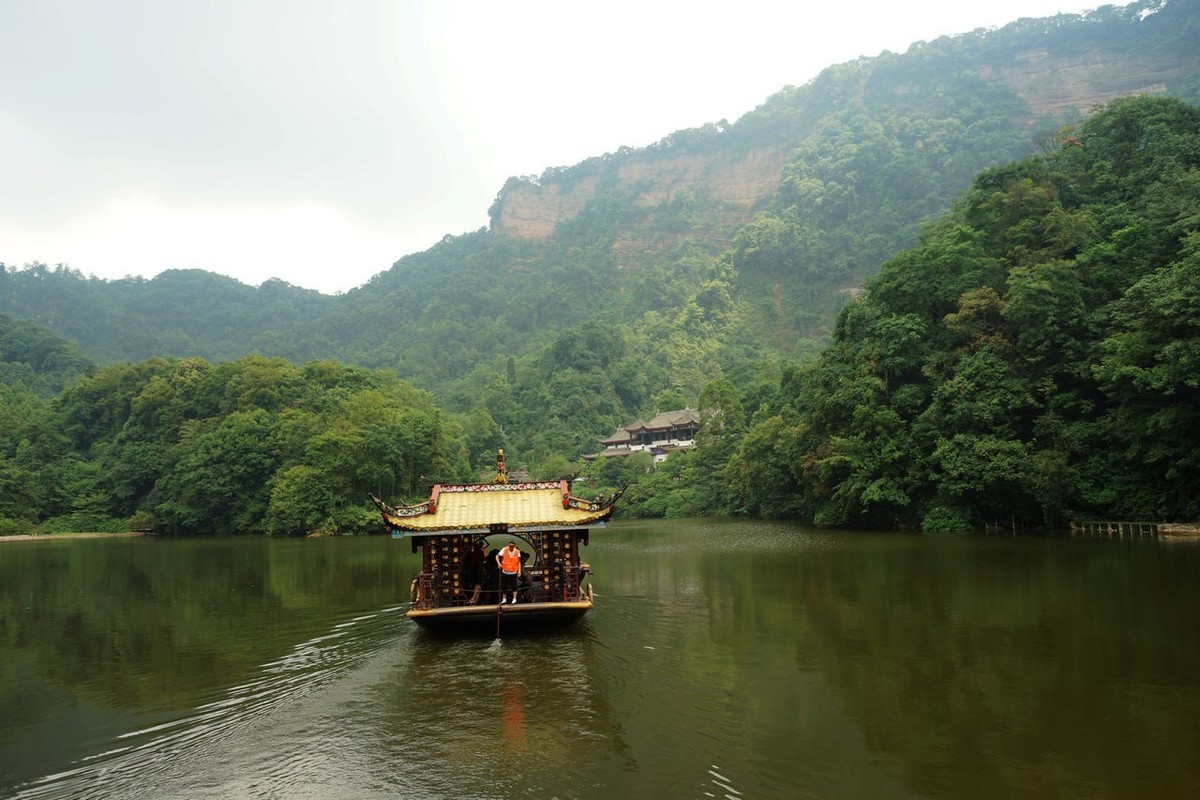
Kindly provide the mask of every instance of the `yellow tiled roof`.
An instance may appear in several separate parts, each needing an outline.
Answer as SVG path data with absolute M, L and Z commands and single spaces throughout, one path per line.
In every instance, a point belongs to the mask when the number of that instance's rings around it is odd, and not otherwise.
M 487 529 L 493 523 L 504 523 L 510 526 L 563 525 L 581 525 L 605 518 L 610 510 L 588 511 L 573 508 L 563 509 L 563 492 L 555 488 L 479 491 L 442 491 L 438 497 L 436 513 L 389 520 L 398 527 L 415 531 Z

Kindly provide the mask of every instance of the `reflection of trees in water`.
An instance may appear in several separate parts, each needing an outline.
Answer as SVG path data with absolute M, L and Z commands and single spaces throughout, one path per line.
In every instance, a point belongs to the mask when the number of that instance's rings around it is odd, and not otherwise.
M 831 534 L 753 525 L 759 539 L 742 536 L 742 525 L 683 522 L 624 526 L 606 533 L 617 541 L 594 554 L 599 605 L 614 591 L 637 599 L 621 607 L 641 616 L 626 627 L 632 648 L 644 641 L 656 648 L 646 696 L 664 695 L 660 713 L 704 725 L 720 719 L 722 742 L 752 743 L 760 773 L 827 789 L 868 762 L 894 774 L 915 794 L 934 797 L 1041 796 L 1183 796 L 1200 778 L 1193 753 L 1200 752 L 1200 695 L 1192 672 L 1200 659 L 1200 629 L 1187 612 L 1200 606 L 1200 551 L 1054 539 L 939 538 L 878 534 Z M 642 720 L 629 720 L 630 741 L 639 742 Z M 860 737 L 875 755 L 855 753 Z M 643 538 L 640 550 L 617 538 Z M 825 792 L 823 796 L 880 796 L 859 793 Z M 855 730 L 842 731 L 847 715 Z
M 804 676 L 814 659 L 798 606 L 796 561 L 808 545 L 794 525 L 721 521 L 678 521 L 623 524 L 596 537 L 596 549 L 590 560 L 596 570 L 597 609 L 589 620 L 611 645 L 608 669 L 614 673 L 613 661 L 621 667 L 623 723 L 643 770 L 630 779 L 638 797 L 677 793 L 680 786 L 697 787 L 718 779 L 709 772 L 716 764 L 736 783 L 753 784 L 759 796 L 794 796 L 800 774 L 822 773 L 807 786 L 843 787 L 829 776 L 826 763 L 804 764 L 800 739 L 822 735 L 829 710 L 813 711 L 811 682 Z M 703 790 L 726 796 L 717 782 Z M 853 796 L 835 790 L 822 796 Z
M 106 707 L 120 707 L 137 713 L 191 708 L 215 690 L 254 672 L 258 666 L 280 656 L 345 610 L 373 608 L 395 601 L 400 586 L 406 587 L 411 567 L 383 552 L 350 551 L 358 542 L 234 540 L 151 541 L 130 539 L 121 541 L 89 540 L 6 546 L 0 568 L 0 616 L 3 620 L 0 675 L 11 675 L 19 659 L 35 659 L 37 679 L 67 689 L 73 696 Z
M 796 562 L 802 602 L 827 679 L 838 688 L 870 747 L 899 757 L 912 790 L 929 797 L 1036 797 L 1088 792 L 1101 796 L 1184 796 L 1200 779 L 1193 755 L 1200 751 L 1200 698 L 1192 671 L 1200 656 L 1200 633 L 1183 610 L 1197 608 L 1198 561 L 1152 547 L 1118 548 L 1052 540 L 1001 542 L 904 539 L 886 549 L 823 553 Z

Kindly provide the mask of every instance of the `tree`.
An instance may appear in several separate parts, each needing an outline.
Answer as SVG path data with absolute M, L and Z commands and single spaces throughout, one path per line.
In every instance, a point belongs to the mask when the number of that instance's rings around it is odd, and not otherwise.
M 272 535 L 293 535 L 321 530 L 331 523 L 336 504 L 335 496 L 325 475 L 311 467 L 300 464 L 276 473 L 270 481 L 270 500 L 265 523 L 266 532 Z
M 254 533 L 264 532 L 264 520 L 269 503 L 268 480 L 275 471 L 277 463 L 271 444 L 271 417 L 264 409 L 236 412 L 215 424 L 191 424 L 177 449 L 174 463 L 156 484 L 154 494 L 161 498 L 155 507 L 156 516 L 171 531 L 181 533 L 219 532 Z

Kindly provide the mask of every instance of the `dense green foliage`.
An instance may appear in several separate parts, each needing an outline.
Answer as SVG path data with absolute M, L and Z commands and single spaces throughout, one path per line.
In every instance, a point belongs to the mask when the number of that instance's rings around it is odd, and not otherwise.
M 255 288 L 226 277 L 199 270 L 168 270 L 151 279 L 132 277 L 109 281 L 86 276 L 63 265 L 52 268 L 37 263 L 20 270 L 0 266 L 0 310 L 45 325 L 56 333 L 80 343 L 86 355 L 98 363 L 142 360 L 153 356 L 202 357 L 212 361 L 233 359 L 257 351 L 300 361 L 312 359 L 318 346 L 291 334 L 328 306 L 332 299 L 273 279 Z
M 52 423 L 48 417 L 49 399 L 92 368 L 74 343 L 63 339 L 41 326 L 0 314 L 0 535 L 23 531 L 26 524 L 13 520 L 13 516 L 23 516 L 19 510 L 36 504 L 40 490 L 37 483 L 47 461 L 59 457 L 64 451 L 46 445 Z
M 131 523 L 173 533 L 256 532 L 279 534 L 376 531 L 380 525 L 367 493 L 398 497 L 419 496 L 431 481 L 464 478 L 468 464 L 460 433 L 444 421 L 428 395 L 387 374 L 320 361 L 296 367 L 283 360 L 253 356 L 214 366 L 202 359 L 158 360 L 110 365 L 75 383 L 50 405 L 31 403 L 6 409 L 5 437 L 0 442 L 0 523 L 10 532 L 37 525 L 56 530 L 106 529 Z
M 43 326 L 16 319 L 0 312 L 0 385 L 31 392 L 42 397 L 50 397 L 62 391 L 64 387 L 93 367 L 76 343 L 58 336 Z

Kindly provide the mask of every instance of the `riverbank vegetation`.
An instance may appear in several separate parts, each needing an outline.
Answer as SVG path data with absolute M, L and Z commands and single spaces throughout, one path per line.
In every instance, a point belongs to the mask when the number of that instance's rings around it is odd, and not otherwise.
M 298 367 L 279 359 L 249 357 L 215 365 L 201 359 L 158 359 L 106 366 L 81 379 L 49 403 L 15 405 L 0 442 L 0 532 L 25 533 L 27 528 L 103 531 L 130 527 L 172 533 L 236 532 L 286 534 L 326 531 L 358 532 L 379 529 L 366 495 L 407 496 L 425 489 L 429 475 L 461 476 L 467 468 L 462 433 L 443 420 L 431 397 L 389 374 L 317 361 Z M 21 391 L 9 386 L 8 395 L 19 396 Z
M 839 313 L 827 346 L 789 356 L 762 343 L 760 295 L 747 296 L 745 275 L 791 274 L 813 240 L 800 236 L 810 176 L 786 184 L 774 205 L 715 255 L 684 243 L 667 269 L 643 275 L 641 312 L 571 321 L 572 303 L 532 303 L 552 324 L 510 310 L 469 331 L 451 323 L 450 293 L 417 311 L 431 333 L 403 353 L 451 376 L 436 395 L 398 378 L 395 369 L 357 367 L 329 359 L 299 362 L 253 355 L 215 363 L 195 356 L 95 365 L 33 323 L 5 321 L 0 379 L 0 533 L 142 527 L 180 534 L 217 531 L 287 534 L 379 530 L 366 495 L 415 500 L 432 481 L 471 479 L 504 447 L 511 466 L 529 467 L 537 477 L 560 477 L 605 434 L 636 416 L 685 405 L 702 408 L 705 417 L 698 447 L 653 468 L 646 456 L 600 460 L 581 468 L 589 492 L 629 484 L 621 513 L 648 516 L 731 514 L 797 517 L 824 526 L 957 530 L 991 523 L 1059 526 L 1074 514 L 1164 520 L 1200 518 L 1200 457 L 1195 446 L 1200 400 L 1200 110 L 1177 100 L 1143 97 L 1118 101 L 1078 127 L 1066 128 L 1036 156 L 981 172 L 951 211 L 925 226 L 916 246 L 898 253 Z M 600 290 L 613 266 L 599 240 L 559 267 Z M 435 253 L 456 281 L 479 254 L 472 234 Z M 521 349 L 457 363 L 445 348 L 466 336 L 487 349 L 522 339 Z

